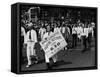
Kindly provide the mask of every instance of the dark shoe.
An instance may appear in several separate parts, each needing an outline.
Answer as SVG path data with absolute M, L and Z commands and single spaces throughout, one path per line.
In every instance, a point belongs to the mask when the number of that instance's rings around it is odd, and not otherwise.
M 48 70 L 52 68 L 51 67 L 50 63 L 46 63 L 47 68 Z

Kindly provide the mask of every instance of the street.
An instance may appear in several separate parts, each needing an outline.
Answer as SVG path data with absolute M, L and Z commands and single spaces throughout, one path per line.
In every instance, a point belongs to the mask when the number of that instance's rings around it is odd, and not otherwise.
M 83 52 L 83 48 L 82 43 L 78 42 L 76 47 L 71 49 L 72 48 L 65 50 L 62 49 L 60 52 L 57 53 L 58 57 L 58 60 L 56 64 L 50 69 L 55 69 L 70 68 L 85 67 L 87 67 L 94 66 L 95 56 L 95 43 L 93 39 L 91 46 L 92 44 L 91 48 L 88 49 Z M 26 68 L 27 62 L 27 61 L 23 64 L 21 65 L 21 69 L 22 71 L 35 70 L 45 70 L 47 67 L 45 62 L 44 57 L 43 51 L 38 50 L 37 52 L 39 53 L 37 53 L 39 57 L 40 58 L 38 63 L 36 64 L 34 64 L 28 68 Z

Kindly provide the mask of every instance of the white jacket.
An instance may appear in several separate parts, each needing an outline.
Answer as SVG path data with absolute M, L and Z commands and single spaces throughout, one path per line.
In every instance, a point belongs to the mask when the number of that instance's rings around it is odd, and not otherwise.
M 89 29 L 88 33 L 92 33 L 92 38 L 94 35 L 93 27 L 89 27 Z
M 77 34 L 77 27 L 73 27 L 72 30 L 72 34 Z
M 26 33 L 25 38 L 24 44 L 25 43 L 32 42 L 35 42 L 36 44 L 37 40 L 37 35 L 35 30 L 31 30 L 30 30 Z M 30 31 L 31 31 L 31 39 L 29 39 L 29 37 Z
M 82 31 L 81 36 L 85 36 L 88 37 L 89 28 L 83 28 L 83 33 Z
M 83 28 L 81 27 L 77 27 L 77 33 L 79 40 L 81 37 L 82 32 L 83 34 Z
M 39 29 L 39 33 L 41 37 L 42 40 L 44 34 L 46 33 L 46 29 L 45 28 L 41 28 Z

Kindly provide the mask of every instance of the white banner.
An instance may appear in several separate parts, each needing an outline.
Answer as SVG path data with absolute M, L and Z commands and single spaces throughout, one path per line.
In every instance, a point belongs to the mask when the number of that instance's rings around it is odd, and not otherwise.
M 60 31 L 58 31 L 54 33 L 49 36 L 48 36 L 47 40 L 42 40 L 40 43 L 40 44 L 45 52 L 45 55 L 49 58 L 56 54 L 58 52 L 68 44 L 66 42 Z

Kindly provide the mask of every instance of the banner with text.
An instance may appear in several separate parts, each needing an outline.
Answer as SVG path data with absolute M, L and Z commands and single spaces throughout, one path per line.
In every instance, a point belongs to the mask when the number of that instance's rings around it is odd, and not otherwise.
M 49 36 L 48 37 L 46 40 L 42 40 L 40 43 L 40 44 L 42 47 L 44 51 L 46 56 L 49 58 L 56 54 L 58 52 L 67 45 L 67 44 L 65 40 L 60 31 L 58 31 L 54 33 Z

